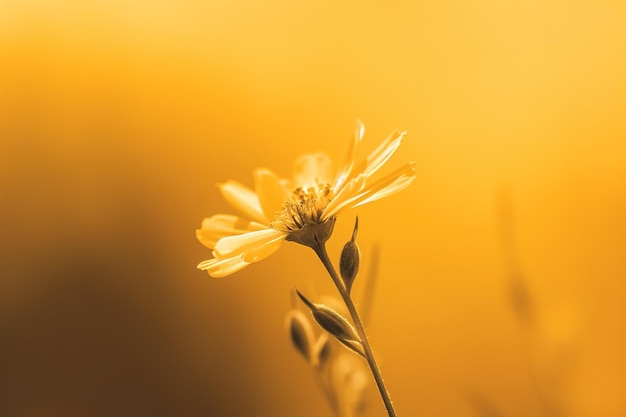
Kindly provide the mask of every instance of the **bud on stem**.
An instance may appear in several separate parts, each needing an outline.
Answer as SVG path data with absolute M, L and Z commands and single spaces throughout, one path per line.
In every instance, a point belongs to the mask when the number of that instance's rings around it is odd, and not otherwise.
M 318 324 L 322 328 L 351 350 L 365 358 L 365 355 L 361 340 L 356 330 L 350 322 L 340 314 L 333 309 L 323 304 L 312 303 L 296 289 L 296 291 L 299 297 L 310 310 L 314 319 Z
M 360 252 L 357 244 L 356 243 L 356 237 L 358 230 L 358 218 L 357 216 L 351 240 L 345 244 L 340 257 L 340 274 L 348 293 L 350 293 L 352 286 L 358 272 L 360 261 Z

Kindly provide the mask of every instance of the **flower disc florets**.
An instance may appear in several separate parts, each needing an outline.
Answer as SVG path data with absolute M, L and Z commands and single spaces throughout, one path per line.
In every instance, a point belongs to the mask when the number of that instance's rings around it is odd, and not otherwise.
M 274 229 L 289 233 L 285 239 L 311 247 L 317 247 L 317 245 L 326 241 L 330 238 L 334 227 L 335 219 L 334 217 L 326 219 L 323 216 L 324 211 L 332 199 L 334 194 L 330 184 L 318 184 L 314 187 L 300 187 L 295 190 L 290 198 L 283 206 L 282 210 L 276 214 L 275 220 L 269 224 Z
M 318 186 L 305 188 L 299 187 L 293 193 L 290 200 L 285 203 L 281 211 L 276 214 L 275 220 L 269 224 L 274 229 L 286 232 L 293 232 L 301 229 L 306 225 L 316 225 L 324 222 L 323 215 L 324 210 L 328 205 L 332 199 L 334 193 L 329 184 L 318 184 Z

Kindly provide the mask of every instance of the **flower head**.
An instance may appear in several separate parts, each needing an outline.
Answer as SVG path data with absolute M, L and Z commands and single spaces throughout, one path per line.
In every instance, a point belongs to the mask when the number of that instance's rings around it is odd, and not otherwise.
M 221 214 L 204 219 L 201 228 L 195 232 L 198 240 L 213 251 L 213 258 L 200 263 L 197 268 L 208 271 L 212 277 L 224 277 L 242 269 L 250 264 L 266 258 L 278 250 L 284 240 L 292 240 L 306 245 L 309 236 L 322 235 L 325 240 L 331 235 L 335 217 L 344 209 L 359 206 L 391 195 L 407 187 L 415 179 L 415 164 L 411 161 L 390 174 L 372 182 L 371 178 L 389 159 L 400 145 L 404 132 L 394 132 L 360 163 L 356 165 L 356 155 L 364 133 L 364 125 L 358 120 L 355 133 L 336 172 L 333 176 L 330 158 L 321 153 L 304 155 L 295 162 L 293 180 L 280 178 L 268 169 L 261 168 L 254 171 L 254 191 L 233 179 L 217 185 L 224 199 L 240 212 L 241 216 Z

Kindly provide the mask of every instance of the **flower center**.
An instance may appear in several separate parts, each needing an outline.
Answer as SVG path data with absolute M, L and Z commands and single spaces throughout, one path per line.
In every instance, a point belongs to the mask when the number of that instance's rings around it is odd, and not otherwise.
M 299 230 L 306 225 L 318 224 L 322 223 L 321 216 L 333 197 L 333 191 L 329 184 L 319 184 L 318 187 L 310 187 L 305 189 L 301 187 L 297 188 L 293 193 L 290 200 L 285 203 L 281 211 L 276 214 L 275 220 L 269 224 L 273 229 L 289 232 Z

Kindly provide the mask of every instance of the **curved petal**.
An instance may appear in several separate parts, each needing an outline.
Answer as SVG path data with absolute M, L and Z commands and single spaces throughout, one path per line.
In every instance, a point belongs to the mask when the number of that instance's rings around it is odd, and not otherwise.
M 339 190 L 325 209 L 321 217 L 321 220 L 325 220 L 337 213 L 342 208 L 356 195 L 359 195 L 366 183 L 367 177 L 362 174 L 352 179 Z
M 364 124 L 359 120 L 356 121 L 355 134 L 351 141 L 349 142 L 344 154 L 341 162 L 338 167 L 337 176 L 333 188 L 338 189 L 341 187 L 350 176 L 355 163 L 357 153 L 359 146 L 364 134 Z
M 399 191 L 409 185 L 415 179 L 415 162 L 410 162 L 388 175 L 367 187 L 364 191 L 345 201 L 335 209 L 335 213 L 347 206 L 354 207 L 386 197 Z
M 269 244 L 272 244 L 275 239 L 286 237 L 287 233 L 282 231 L 271 229 L 267 229 L 265 230 L 255 231 L 233 236 L 228 236 L 220 239 L 215 247 L 215 256 L 219 258 L 228 258 L 243 255 L 249 251 L 261 251 L 262 247 Z
M 289 194 L 288 189 L 284 188 L 278 176 L 268 169 L 261 168 L 254 171 L 254 178 L 256 193 L 258 197 L 260 205 L 265 216 L 269 220 L 273 219 L 277 213 L 281 210 L 284 204 L 289 198 Z
M 285 233 L 267 242 L 262 245 L 256 246 L 242 254 L 242 259 L 247 262 L 257 262 L 262 260 L 268 257 L 277 251 L 281 246 L 287 234 Z
M 207 271 L 209 275 L 215 278 L 221 278 L 232 274 L 248 266 L 250 263 L 245 261 L 240 257 L 232 257 L 234 258 L 221 259 L 213 258 L 215 259 L 206 260 L 198 264 L 197 268 L 203 270 Z
M 414 174 L 412 175 L 403 175 L 399 177 L 390 184 L 386 186 L 378 191 L 372 193 L 368 193 L 369 196 L 365 199 L 354 205 L 351 207 L 357 207 L 392 195 L 400 191 L 405 188 L 413 182 L 416 178 Z
M 269 225 L 269 221 L 264 215 L 260 205 L 258 196 L 251 190 L 249 188 L 238 182 L 233 180 L 229 180 L 224 183 L 218 184 L 219 189 L 224 199 L 235 208 L 247 217 L 260 223 L 267 225 Z
M 320 153 L 313 154 L 307 154 L 302 156 L 295 161 L 293 170 L 294 172 L 294 181 L 297 186 L 307 189 L 308 187 L 318 188 L 318 183 L 330 183 L 332 179 L 332 163 L 330 159 L 326 154 Z
M 218 214 L 204 219 L 202 223 L 201 228 L 196 230 L 196 237 L 203 245 L 213 250 L 217 241 L 226 236 L 237 235 L 253 231 L 267 229 L 264 225 L 233 215 Z
M 369 177 L 379 170 L 392 156 L 401 144 L 402 139 L 406 132 L 400 132 L 394 131 L 391 135 L 372 152 L 368 156 L 365 161 L 360 164 L 355 170 L 355 173 L 362 173 Z

